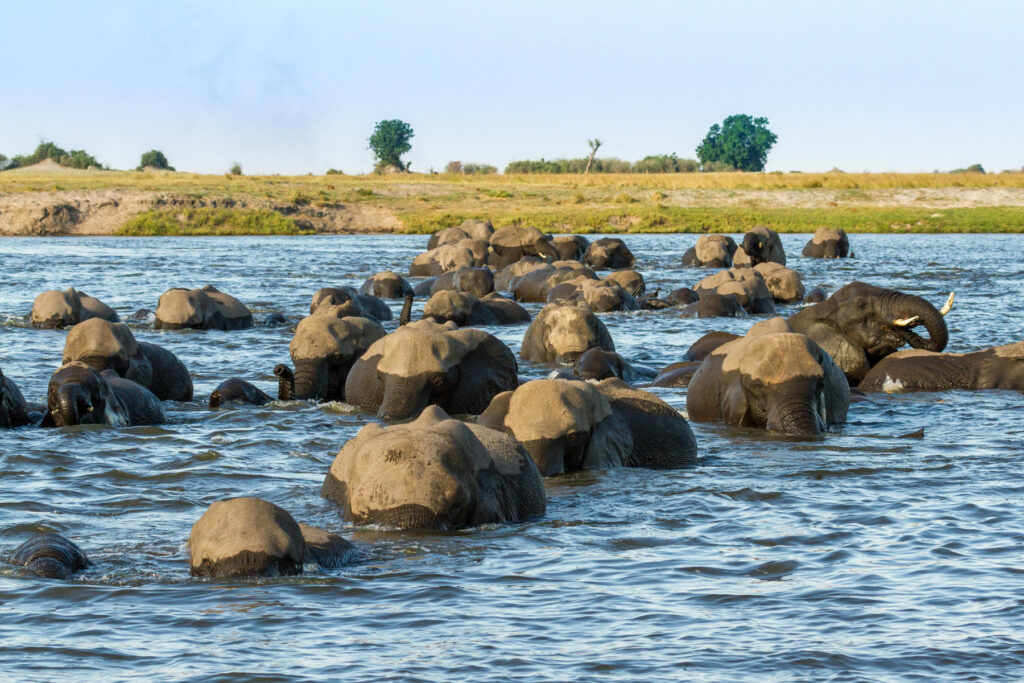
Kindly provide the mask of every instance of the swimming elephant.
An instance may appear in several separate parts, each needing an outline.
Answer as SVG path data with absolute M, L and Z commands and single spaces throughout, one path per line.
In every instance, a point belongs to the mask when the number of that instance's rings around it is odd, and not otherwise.
M 615 351 L 614 343 L 606 327 L 589 308 L 577 306 L 561 306 L 549 303 L 536 317 L 527 329 L 521 346 L 520 355 L 524 360 L 541 363 L 573 363 L 582 354 L 590 348 L 596 347 L 609 351 Z
M 472 239 L 487 242 L 494 231 L 493 226 L 489 220 L 468 219 L 456 227 L 450 227 L 439 231 L 430 236 L 427 245 L 428 250 L 449 244 L 455 244 L 465 239 Z
M 585 380 L 602 380 L 614 377 L 629 382 L 634 382 L 637 376 L 636 371 L 628 361 L 616 352 L 595 347 L 587 350 L 577 358 L 573 370 L 576 377 Z
M 596 269 L 611 269 L 616 270 L 626 268 L 632 268 L 635 262 L 635 257 L 622 240 L 618 238 L 601 238 L 589 244 L 583 262 Z
M 745 234 L 738 248 L 733 255 L 733 265 L 739 267 L 747 266 L 754 267 L 759 264 L 771 262 L 786 266 L 786 257 L 780 237 L 776 232 L 763 225 L 757 225 Z
M 297 523 L 287 511 L 262 499 L 251 497 L 241 497 L 215 501 L 193 526 L 189 538 L 190 574 L 203 577 L 277 576 L 302 574 L 306 564 L 314 563 L 323 568 L 336 568 L 349 560 L 354 550 L 353 545 L 341 537 L 316 528 Z
M 706 290 L 701 292 L 699 299 L 685 306 L 680 313 L 680 317 L 693 318 L 734 317 L 747 317 L 747 312 L 740 304 L 736 296 L 732 294 L 722 295 L 712 290 Z
M 519 304 L 496 293 L 491 293 L 481 299 L 468 292 L 449 290 L 442 290 L 431 296 L 424 306 L 423 317 L 441 323 L 452 321 L 458 326 L 477 325 L 496 325 L 530 321 L 530 314 Z
M 375 423 L 367 424 L 340 449 L 326 476 L 320 494 L 341 505 L 346 520 L 401 528 L 456 529 L 483 524 L 511 523 L 543 515 L 546 508 L 546 496 L 539 472 L 523 447 L 507 434 L 475 424 L 452 420 L 439 406 L 425 407 L 414 422 L 384 427 Z
M 152 391 L 159 400 L 191 401 L 193 396 L 193 383 L 188 371 L 179 359 L 171 352 L 158 345 L 137 341 L 129 328 L 124 323 L 111 323 L 101 319 L 95 318 L 83 322 L 72 328 L 66 338 L 62 363 L 66 364 L 76 360 L 84 362 L 99 372 L 110 369 L 120 376 L 133 381 Z
M 497 269 L 503 268 L 527 256 L 537 257 L 550 261 L 558 260 L 559 254 L 547 237 L 536 228 L 527 226 L 506 226 L 497 229 L 489 238 L 491 252 L 487 263 Z
M 244 403 L 256 405 L 263 405 L 275 400 L 270 396 L 249 382 L 239 378 L 230 378 L 220 383 L 211 394 L 209 400 L 209 408 L 216 408 L 228 403 Z
M 481 298 L 494 291 L 494 273 L 487 267 L 478 268 L 469 266 L 461 266 L 455 270 L 447 272 L 436 278 L 430 289 L 431 296 L 439 291 L 450 290 L 467 292 Z
M 588 239 L 581 235 L 572 234 L 556 236 L 551 239 L 551 244 L 558 253 L 558 260 L 564 261 L 569 260 L 582 261 L 584 258 L 590 243 Z
M 813 258 L 845 258 L 849 256 L 849 242 L 847 234 L 843 229 L 830 228 L 822 226 L 816 229 L 815 233 L 802 250 L 802 256 Z
M 389 306 L 381 299 L 373 295 L 360 293 L 350 286 L 344 286 L 335 288 L 323 288 L 314 293 L 309 310 L 311 315 L 325 313 L 332 317 L 363 317 L 379 322 L 388 321 L 393 318 L 393 314 Z
M 673 363 L 660 370 L 651 383 L 651 386 L 670 388 L 684 388 L 688 386 L 693 376 L 702 363 L 701 361 L 680 361 L 682 362 Z
M 248 308 L 237 299 L 227 294 L 221 292 L 210 284 L 200 289 L 173 288 L 164 293 L 159 299 L 155 315 L 154 328 L 159 329 L 237 330 L 250 328 L 254 325 L 252 315 Z
M 79 546 L 62 535 L 55 533 L 39 533 L 17 547 L 11 557 L 11 564 L 23 566 L 38 577 L 66 580 L 72 577 L 74 573 L 88 568 L 91 564 L 88 558 Z
M 52 290 L 41 293 L 34 300 L 30 317 L 32 327 L 49 329 L 70 327 L 90 318 L 99 318 L 117 323 L 119 319 L 116 312 L 97 299 L 70 288 L 64 291 Z
M 17 385 L 0 371 L 0 429 L 8 429 L 20 427 L 29 424 L 29 407 Z
M 564 379 L 546 379 L 527 382 L 514 391 L 498 395 L 478 420 L 478 424 L 507 432 L 526 448 L 542 475 L 551 476 L 575 470 L 625 466 L 644 467 L 675 467 L 696 463 L 696 442 L 688 423 L 678 412 L 650 393 L 633 389 L 616 377 L 596 383 Z
M 378 340 L 385 336 L 385 330 L 378 323 L 363 317 L 333 317 L 324 313 L 325 309 L 321 309 L 321 314 L 308 316 L 299 322 L 289 346 L 289 350 L 295 371 L 282 364 L 275 366 L 274 373 L 279 379 L 279 400 L 312 399 L 330 401 L 346 401 L 346 382 L 354 363 Z
M 733 257 L 737 250 L 737 245 L 731 236 L 718 234 L 706 234 L 698 237 L 696 244 L 685 252 L 682 258 L 682 265 L 687 266 L 725 268 L 731 268 L 733 264 Z
M 868 392 L 939 391 L 958 389 L 974 390 L 997 389 L 1024 391 L 1024 341 L 968 353 L 937 353 L 915 349 L 900 351 L 884 358 L 871 368 L 860 383 L 858 389 Z
M 560 261 L 531 270 L 518 277 L 511 283 L 510 288 L 514 298 L 518 301 L 525 302 L 543 303 L 548 301 L 551 290 L 561 283 L 582 278 L 597 280 L 596 274 L 589 268 L 578 262 L 572 261 Z
M 724 344 L 740 338 L 740 335 L 718 331 L 712 331 L 703 335 L 689 347 L 683 358 L 686 361 L 702 361 L 713 351 Z
M 664 299 L 673 306 L 684 306 L 698 301 L 699 295 L 693 290 L 687 287 L 683 287 L 672 290 Z
M 478 414 L 487 406 L 493 396 L 518 385 L 518 368 L 512 351 L 495 337 L 481 330 L 468 328 L 460 329 L 453 323 L 438 324 L 430 320 L 420 320 L 400 327 L 395 331 L 375 341 L 353 365 L 345 385 L 345 400 L 388 421 L 401 420 L 417 415 L 428 405 L 438 405 L 450 414 Z
M 550 289 L 547 299 L 548 303 L 562 305 L 585 305 L 596 313 L 639 309 L 640 305 L 633 296 L 613 280 L 596 280 L 583 277 L 578 277 L 561 283 Z
M 816 287 L 807 292 L 803 300 L 803 303 L 810 304 L 820 303 L 824 301 L 828 298 L 828 295 L 822 287 Z
M 776 318 L 754 326 L 747 335 L 713 350 L 692 376 L 687 391 L 687 411 L 691 420 L 706 422 L 718 421 L 735 426 L 753 426 L 798 435 L 822 434 L 827 426 L 845 422 L 850 392 L 846 379 L 827 353 L 810 338 L 802 334 L 772 331 L 778 329 L 789 329 L 784 319 Z
M 438 276 L 462 266 L 476 266 L 483 265 L 474 253 L 475 244 L 465 244 L 473 240 L 464 240 L 456 244 L 451 243 L 431 249 L 416 256 L 411 263 L 409 271 L 410 276 Z
M 642 274 L 635 270 L 629 269 L 623 269 L 607 274 L 603 279 L 604 281 L 613 282 L 621 287 L 628 292 L 635 298 L 639 300 L 645 296 L 646 292 L 646 284 Z
M 500 269 L 495 272 L 495 276 L 494 287 L 496 291 L 512 292 L 514 286 L 522 276 L 534 271 L 545 268 L 550 264 L 536 257 L 524 257 L 524 258 Z
M 914 348 L 936 352 L 944 350 L 948 340 L 948 332 L 944 317 L 953 306 L 953 294 L 940 311 L 923 298 L 858 282 L 854 282 L 839 289 L 824 302 L 806 307 L 789 318 L 793 330 L 811 337 L 832 357 L 851 383 L 858 383 L 877 362 L 907 344 Z M 930 336 L 926 339 L 916 334 L 912 329 L 923 325 Z
M 50 379 L 47 392 L 47 411 L 42 424 L 46 427 L 60 427 L 84 424 L 104 424 L 116 427 L 161 424 L 166 421 L 162 405 L 157 397 L 145 387 L 119 376 L 112 370 L 97 372 L 85 363 L 74 361 L 59 368 Z
M 712 291 L 724 296 L 729 295 L 734 295 L 741 306 L 749 313 L 754 314 L 775 313 L 774 298 L 769 290 L 762 274 L 756 268 L 733 268 L 720 271 L 701 280 L 693 289 L 700 297 L 704 297 L 705 293 Z
M 406 279 L 392 271 L 383 271 L 372 276 L 363 283 L 359 293 L 380 298 L 393 299 L 402 299 L 409 293 L 413 292 L 413 288 Z
M 754 268 L 762 277 L 768 290 L 776 303 L 782 303 L 786 304 L 800 302 L 805 297 L 805 289 L 800 276 L 796 271 L 772 261 L 758 263 Z
M 280 327 L 288 324 L 288 321 L 284 314 L 277 312 L 273 312 L 264 317 L 263 325 L 267 327 Z

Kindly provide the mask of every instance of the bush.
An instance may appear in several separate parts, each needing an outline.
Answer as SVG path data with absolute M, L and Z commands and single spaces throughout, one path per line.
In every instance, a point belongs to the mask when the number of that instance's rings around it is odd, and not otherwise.
M 48 141 L 44 141 L 38 145 L 35 151 L 30 155 L 22 155 L 16 156 L 9 162 L 9 166 L 14 168 L 31 166 L 46 159 L 50 159 L 63 166 L 83 170 L 92 167 L 101 167 L 100 162 L 83 150 L 73 150 L 69 152 Z
M 332 168 L 327 170 L 326 175 L 344 175 L 343 171 L 336 169 Z
M 237 161 L 229 168 L 229 174 L 239 176 L 243 174 L 241 165 Z
M 175 169 L 169 165 L 168 160 L 162 152 L 157 150 L 151 150 L 141 155 L 139 166 L 137 170 L 142 170 L 145 168 L 153 168 L 161 170 L 174 171 Z
M 6 168 L 9 161 L 8 157 L 6 155 L 0 154 L 0 172 Z
M 302 226 L 294 219 L 271 210 L 252 210 L 199 208 L 184 210 L 160 210 L 145 212 L 130 219 L 116 233 L 120 235 L 244 235 L 309 234 L 314 232 L 311 228 Z
M 651 155 L 634 164 L 617 158 L 595 158 L 590 169 L 590 173 L 671 173 L 696 172 L 700 165 L 693 159 L 681 159 L 673 155 Z M 537 160 L 512 161 L 505 169 L 505 174 L 525 173 L 550 173 L 554 174 L 575 173 L 584 173 L 588 159 L 583 158 L 547 160 L 543 159 Z
M 727 163 L 718 161 L 706 161 L 702 167 L 702 171 L 707 172 L 735 172 L 737 169 Z
M 984 174 L 985 170 L 980 163 L 976 163 L 964 168 L 955 169 L 949 173 L 973 173 Z
M 451 161 L 446 164 L 444 172 L 450 174 L 460 174 L 463 172 L 462 165 L 460 161 Z
M 496 174 L 498 169 L 494 166 L 485 164 L 470 163 L 464 165 L 461 171 L 465 174 L 479 175 L 492 174 Z

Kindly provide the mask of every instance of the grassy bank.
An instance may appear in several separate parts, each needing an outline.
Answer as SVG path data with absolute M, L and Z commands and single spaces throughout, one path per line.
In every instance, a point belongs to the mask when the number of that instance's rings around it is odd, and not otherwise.
M 312 234 L 312 229 L 301 227 L 294 219 L 269 210 L 207 209 L 190 209 L 181 211 L 164 210 L 147 212 L 137 215 L 122 226 L 115 234 L 129 236 L 184 236 L 229 235 L 285 235 Z

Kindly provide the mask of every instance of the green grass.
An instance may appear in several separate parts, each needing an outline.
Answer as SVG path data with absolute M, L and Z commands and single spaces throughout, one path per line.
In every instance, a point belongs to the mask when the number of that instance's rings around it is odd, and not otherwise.
M 142 213 L 129 220 L 117 231 L 117 235 L 136 236 L 192 236 L 215 235 L 287 235 L 312 234 L 314 230 L 302 226 L 294 219 L 269 210 L 211 209 L 161 210 Z

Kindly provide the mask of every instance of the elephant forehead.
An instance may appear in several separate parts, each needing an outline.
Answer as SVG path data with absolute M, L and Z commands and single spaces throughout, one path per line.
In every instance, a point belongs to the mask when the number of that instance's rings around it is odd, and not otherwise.
M 399 330 L 383 338 L 382 356 L 377 369 L 386 374 L 402 377 L 408 377 L 439 372 L 445 372 L 459 362 L 469 350 L 465 345 L 451 335 L 443 333 L 432 333 L 414 329 L 407 331 Z
M 194 526 L 190 536 L 190 547 L 193 566 L 198 566 L 205 559 L 216 561 L 231 558 L 243 552 L 265 553 L 272 557 L 292 556 L 301 560 L 304 556 L 301 531 L 289 513 L 275 505 L 257 498 L 236 498 L 214 502 Z
M 562 437 L 571 432 L 588 431 L 596 424 L 611 414 L 610 404 L 590 383 L 572 380 L 534 380 L 519 387 L 513 394 L 505 420 L 505 424 L 520 442 L 546 438 L 551 439 Z
M 159 300 L 156 315 L 162 320 L 169 322 L 188 322 L 196 316 L 204 314 L 208 310 L 212 303 L 208 294 L 201 290 L 172 289 L 164 293 Z
M 795 377 L 824 377 L 824 372 L 817 360 L 809 339 L 802 334 L 782 333 L 765 335 L 738 340 L 736 348 L 727 355 L 722 366 L 723 372 L 736 371 L 770 384 L 780 383 Z
M 69 312 L 73 311 L 77 298 L 74 294 L 74 290 L 63 291 L 57 290 L 52 290 L 41 293 L 37 296 L 34 302 L 33 309 L 39 308 L 48 311 L 58 311 Z
M 815 232 L 812 238 L 812 241 L 817 244 L 821 244 L 827 241 L 834 240 L 841 240 L 841 233 L 836 229 L 824 227 L 819 227 Z
M 111 323 L 96 317 L 78 324 L 69 332 L 66 341 L 64 358 L 69 359 L 97 355 L 106 357 L 119 356 L 127 358 L 134 356 L 139 352 L 137 343 L 129 328 L 122 323 Z
M 377 337 L 373 335 L 373 327 L 359 324 L 363 319 L 351 318 L 336 318 L 319 315 L 312 315 L 303 319 L 296 328 L 296 332 L 288 348 L 293 358 L 321 358 L 332 355 L 353 356 L 362 351 Z M 379 337 L 384 335 L 381 328 Z

